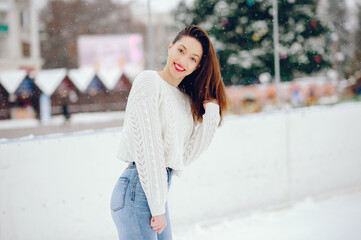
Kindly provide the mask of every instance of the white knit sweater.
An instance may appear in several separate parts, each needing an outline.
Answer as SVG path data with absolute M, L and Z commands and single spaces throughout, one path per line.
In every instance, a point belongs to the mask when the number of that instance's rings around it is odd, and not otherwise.
M 160 215 L 165 213 L 165 206 L 168 191 L 166 166 L 172 168 L 175 174 L 179 175 L 182 170 L 199 156 L 209 145 L 213 137 L 220 120 L 219 105 L 214 103 L 206 103 L 206 111 L 203 117 L 203 122 L 193 121 L 191 110 L 191 100 L 189 96 L 167 82 L 155 71 L 146 70 L 140 73 L 134 81 L 128 99 L 119 150 L 117 156 L 121 160 L 127 162 L 135 161 L 137 168 L 140 181 L 143 189 L 146 195 L 152 216 Z

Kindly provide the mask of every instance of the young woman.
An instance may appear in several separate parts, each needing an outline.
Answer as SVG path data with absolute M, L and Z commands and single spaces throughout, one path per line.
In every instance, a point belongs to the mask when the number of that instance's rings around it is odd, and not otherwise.
M 198 26 L 189 26 L 178 33 L 175 39 L 168 45 L 168 57 L 166 65 L 161 72 L 147 70 L 140 73 L 135 79 L 128 99 L 125 118 L 119 150 L 117 157 L 129 164 L 115 185 L 110 201 L 112 218 L 117 228 L 120 240 L 154 240 L 158 239 L 167 240 L 172 239 L 172 234 L 167 203 L 167 197 L 172 175 L 179 175 L 184 168 L 196 159 L 209 145 L 227 107 L 224 84 L 221 78 L 219 63 L 213 46 L 206 32 Z

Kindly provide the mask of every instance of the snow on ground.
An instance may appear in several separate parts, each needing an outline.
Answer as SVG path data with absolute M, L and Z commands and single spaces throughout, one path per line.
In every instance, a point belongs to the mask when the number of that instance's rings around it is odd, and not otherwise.
M 361 240 L 361 188 L 357 191 L 331 196 L 329 198 L 317 199 L 309 198 L 301 202 L 283 208 L 259 211 L 246 216 L 235 215 L 212 221 L 205 222 L 190 226 L 177 229 L 174 229 L 174 240 L 217 240 L 221 239 L 232 240 L 333 240 Z

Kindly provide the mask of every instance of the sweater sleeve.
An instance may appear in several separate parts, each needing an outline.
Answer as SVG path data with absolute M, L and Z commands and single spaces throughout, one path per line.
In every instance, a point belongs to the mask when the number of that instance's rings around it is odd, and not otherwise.
M 142 72 L 134 81 L 128 100 L 126 111 L 127 118 L 127 124 L 129 129 L 130 141 L 134 148 L 133 157 L 136 164 L 141 185 L 146 195 L 152 216 L 161 215 L 165 213 L 165 205 L 168 191 L 167 182 L 167 175 L 165 163 L 164 150 L 159 114 L 160 89 L 159 82 L 150 73 Z
M 197 124 L 193 130 L 192 134 L 189 141 L 185 147 L 184 156 L 184 165 L 188 165 L 198 158 L 202 152 L 203 152 L 207 149 L 213 138 L 216 130 L 220 121 L 219 106 L 220 105 L 210 102 L 206 104 L 205 114 L 203 116 L 203 122 Z

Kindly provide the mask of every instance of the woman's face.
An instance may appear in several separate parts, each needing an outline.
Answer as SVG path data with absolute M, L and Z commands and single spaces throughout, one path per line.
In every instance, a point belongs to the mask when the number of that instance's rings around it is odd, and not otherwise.
M 177 79 L 182 79 L 186 76 L 190 74 L 199 67 L 199 66 L 203 52 L 202 46 L 200 42 L 194 38 L 188 36 L 184 36 L 173 45 L 172 41 L 168 47 L 168 55 L 167 66 L 171 75 Z

